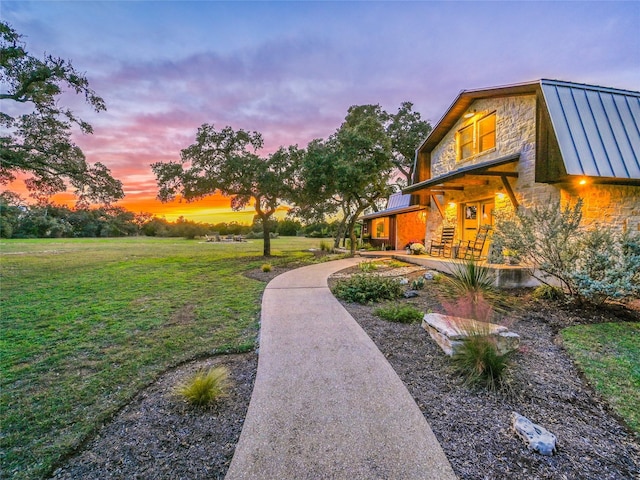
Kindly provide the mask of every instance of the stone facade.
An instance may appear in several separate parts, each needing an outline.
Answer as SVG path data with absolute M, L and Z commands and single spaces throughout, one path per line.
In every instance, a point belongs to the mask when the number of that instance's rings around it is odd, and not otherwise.
M 536 96 L 531 94 L 475 100 L 467 110 L 475 112 L 475 118 L 465 119 L 463 115 L 431 152 L 431 178 L 437 177 L 465 167 L 480 164 L 514 154 L 520 154 L 519 161 L 514 165 L 519 177 L 508 179 L 519 204 L 525 208 L 537 205 L 546 205 L 557 202 L 574 204 L 580 198 L 584 199 L 583 216 L 585 224 L 597 223 L 610 225 L 620 230 L 640 231 L 640 187 L 594 184 L 582 185 L 565 183 L 549 184 L 535 182 L 536 144 Z M 460 227 L 462 223 L 460 205 L 469 202 L 493 202 L 495 214 L 505 214 L 513 211 L 513 206 L 500 179 L 496 177 L 486 177 L 487 185 L 468 186 L 462 191 L 448 190 L 437 198 L 443 210 L 444 218 L 440 215 L 432 199 L 427 221 L 426 239 L 436 237 L 443 225 Z M 463 160 L 457 160 L 456 143 L 456 134 L 462 128 L 492 112 L 496 112 L 496 147 Z

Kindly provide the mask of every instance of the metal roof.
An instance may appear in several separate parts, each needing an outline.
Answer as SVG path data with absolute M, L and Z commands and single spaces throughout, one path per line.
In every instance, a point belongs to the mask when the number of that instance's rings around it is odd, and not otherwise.
M 418 205 L 411 205 L 411 194 L 403 194 L 401 191 L 393 194 L 389 197 L 386 210 L 371 213 L 360 218 L 365 219 L 370 219 L 404 213 L 425 208 Z
M 640 92 L 636 92 L 564 82 L 548 80 L 541 80 L 541 88 L 568 175 L 578 175 L 627 179 L 640 179 Z
M 506 96 L 534 94 L 541 92 L 560 148 L 567 175 L 589 176 L 618 179 L 624 181 L 640 179 L 640 92 L 553 80 L 543 79 L 537 81 L 496 87 L 461 91 L 447 111 L 417 150 L 415 161 L 417 165 L 419 151 L 431 151 L 444 137 L 473 102 L 479 99 Z

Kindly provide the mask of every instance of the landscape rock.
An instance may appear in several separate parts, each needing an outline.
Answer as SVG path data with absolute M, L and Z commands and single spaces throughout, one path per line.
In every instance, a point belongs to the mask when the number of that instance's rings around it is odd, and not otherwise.
M 512 412 L 512 427 L 514 431 L 527 445 L 530 450 L 537 451 L 542 455 L 551 456 L 556 450 L 556 436 L 544 428 L 532 422 L 527 418 L 515 412 Z
M 403 294 L 405 298 L 411 298 L 418 297 L 419 295 L 419 293 L 415 290 L 409 290 L 405 292 Z
M 496 348 L 499 354 L 503 355 L 518 348 L 520 342 L 520 338 L 518 334 L 511 332 L 504 326 L 436 313 L 428 313 L 423 316 L 422 327 L 429 333 L 431 337 L 447 355 L 451 356 L 455 355 L 464 343 L 465 338 L 475 335 L 485 335 L 490 337 L 495 340 Z

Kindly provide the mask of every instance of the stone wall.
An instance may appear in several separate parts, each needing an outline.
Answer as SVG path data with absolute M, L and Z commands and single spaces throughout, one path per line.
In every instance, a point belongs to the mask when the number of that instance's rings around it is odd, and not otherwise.
M 636 186 L 602 185 L 573 185 L 563 184 L 560 189 L 562 206 L 568 203 L 574 205 L 578 198 L 583 198 L 583 224 L 588 226 L 599 225 L 608 225 L 621 232 L 628 231 L 636 234 L 640 233 L 640 187 Z
M 519 153 L 520 159 L 516 166 L 518 178 L 508 178 L 519 204 L 525 208 L 537 205 L 545 205 L 560 202 L 564 205 L 568 202 L 574 205 L 578 198 L 584 199 L 583 218 L 585 224 L 607 224 L 622 231 L 640 232 L 640 187 L 593 184 L 581 185 L 570 183 L 547 184 L 535 182 L 536 133 L 536 95 L 525 95 L 509 97 L 476 100 L 468 109 L 475 110 L 477 119 L 496 111 L 496 148 L 460 161 L 456 160 L 456 132 L 474 120 L 461 117 L 431 153 L 431 169 L 433 178 L 448 173 L 460 168 L 478 164 Z M 496 215 L 513 213 L 513 206 L 500 179 L 495 177 L 487 177 L 488 185 L 473 187 L 469 186 L 463 191 L 448 191 L 437 197 L 444 212 L 443 220 L 432 199 L 427 219 L 426 236 L 427 240 L 438 236 L 443 225 L 458 227 L 458 207 L 461 203 L 494 199 Z

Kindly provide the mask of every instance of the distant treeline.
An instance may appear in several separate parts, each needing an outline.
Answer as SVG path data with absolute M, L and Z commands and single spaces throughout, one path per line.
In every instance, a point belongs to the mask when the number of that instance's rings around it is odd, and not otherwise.
M 48 238 L 117 237 L 143 235 L 147 236 L 192 238 L 217 234 L 221 236 L 232 235 L 243 235 L 249 238 L 261 238 L 263 229 L 259 219 L 255 220 L 252 225 L 245 225 L 234 222 L 213 224 L 196 222 L 180 217 L 174 223 L 147 213 L 134 213 L 120 207 L 80 208 L 71 208 L 61 205 L 23 205 L 15 203 L 12 196 L 0 195 L 0 238 Z M 280 236 L 291 236 L 302 235 L 314 237 L 332 237 L 336 230 L 337 224 L 318 223 L 305 225 L 294 219 L 270 220 L 269 231 Z

